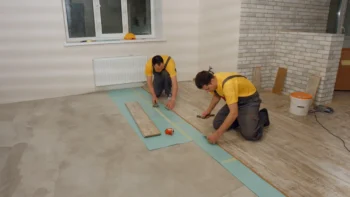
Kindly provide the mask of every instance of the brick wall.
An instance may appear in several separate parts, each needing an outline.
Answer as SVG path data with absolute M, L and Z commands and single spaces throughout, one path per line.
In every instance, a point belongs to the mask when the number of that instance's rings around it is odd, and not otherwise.
M 319 33 L 291 32 L 281 32 L 276 34 L 275 51 L 275 59 L 272 64 L 274 72 L 271 73 L 276 73 L 278 67 L 287 67 L 288 70 L 286 80 L 284 87 L 284 93 L 290 93 L 294 91 L 304 91 L 310 75 L 316 75 L 321 77 L 321 82 L 316 97 L 316 104 L 322 104 L 329 103 L 332 99 L 334 90 L 334 86 L 336 78 L 344 37 L 343 35 Z M 275 78 L 275 74 L 273 74 L 273 79 Z
M 241 17 L 239 49 L 238 70 L 249 78 L 251 77 L 252 67 L 262 66 L 262 84 L 263 88 L 271 88 L 274 80 L 272 81 L 274 69 L 270 66 L 273 62 L 274 56 L 275 37 L 277 32 L 283 30 L 292 30 L 304 32 L 325 32 L 327 22 L 330 0 L 241 0 Z

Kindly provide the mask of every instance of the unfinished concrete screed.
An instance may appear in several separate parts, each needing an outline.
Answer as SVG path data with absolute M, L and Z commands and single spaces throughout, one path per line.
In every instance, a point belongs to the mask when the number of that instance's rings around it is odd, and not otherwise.
M 0 197 L 65 197 L 69 196 L 100 197 L 125 196 L 131 197 L 148 196 L 195 196 L 222 197 L 236 196 L 249 197 L 255 195 L 207 154 L 192 142 L 152 151 L 148 151 L 144 144 L 138 137 L 106 93 L 97 93 L 92 94 L 12 104 L 0 105 Z

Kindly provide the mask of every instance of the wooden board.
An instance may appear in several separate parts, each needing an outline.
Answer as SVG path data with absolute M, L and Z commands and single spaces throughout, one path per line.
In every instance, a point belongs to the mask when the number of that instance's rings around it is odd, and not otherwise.
M 276 94 L 281 94 L 283 90 L 284 86 L 285 78 L 286 78 L 287 70 L 288 69 L 284 68 L 279 67 L 275 81 L 275 82 L 272 92 Z
M 161 133 L 157 127 L 155 126 L 153 122 L 144 111 L 143 109 L 138 102 L 129 102 L 124 104 L 126 105 L 126 106 L 129 111 L 133 117 L 139 128 L 142 134 L 145 138 L 148 137 L 157 136 L 161 134 Z
M 262 90 L 261 89 L 261 67 L 257 67 L 253 68 L 252 78 L 252 82 L 258 91 Z
M 311 75 L 309 78 L 305 92 L 311 94 L 313 98 L 312 99 L 312 103 L 315 99 L 315 98 L 319 85 L 321 78 L 318 76 Z

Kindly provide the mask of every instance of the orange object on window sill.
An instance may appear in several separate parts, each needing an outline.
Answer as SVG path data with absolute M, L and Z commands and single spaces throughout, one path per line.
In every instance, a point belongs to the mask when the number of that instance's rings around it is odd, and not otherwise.
M 136 36 L 132 33 L 128 33 L 124 36 L 124 40 L 135 40 L 136 38 Z

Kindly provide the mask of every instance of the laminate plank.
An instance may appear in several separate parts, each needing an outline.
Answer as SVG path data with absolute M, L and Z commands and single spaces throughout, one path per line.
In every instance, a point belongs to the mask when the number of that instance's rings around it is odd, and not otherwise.
M 283 91 L 285 79 L 287 74 L 287 70 L 288 69 L 279 67 L 278 70 L 275 81 L 274 86 L 272 92 L 276 94 L 281 94 L 282 90 Z
M 129 102 L 124 104 L 126 105 L 126 106 L 129 111 L 133 117 L 139 128 L 142 134 L 145 138 L 148 137 L 157 136 L 161 134 L 161 133 L 157 127 L 155 126 L 153 122 L 144 111 L 140 104 L 137 102 Z
M 315 99 L 315 98 L 319 85 L 321 78 L 318 76 L 311 75 L 309 78 L 305 92 L 311 94 L 312 96 L 312 103 Z

